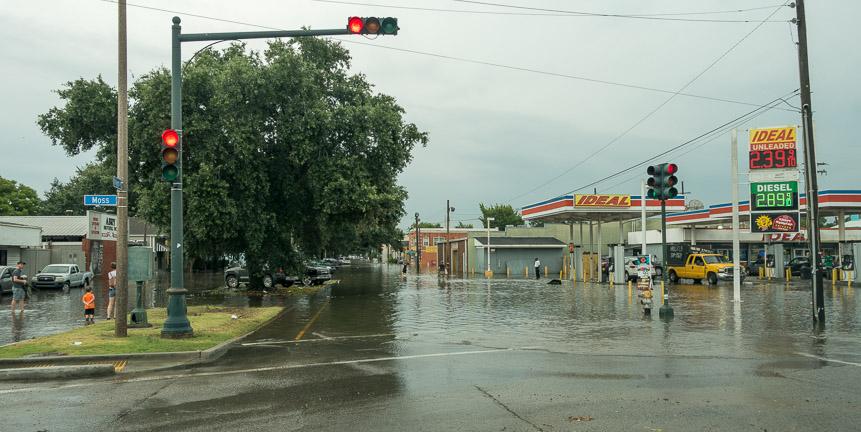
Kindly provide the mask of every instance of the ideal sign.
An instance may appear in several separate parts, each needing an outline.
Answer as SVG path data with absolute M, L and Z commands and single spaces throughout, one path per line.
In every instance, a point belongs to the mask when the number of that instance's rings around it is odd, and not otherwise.
M 630 195 L 575 195 L 575 207 L 583 207 L 587 206 L 594 207 L 631 207 Z
M 784 127 L 764 129 L 755 129 L 750 131 L 750 136 L 749 169 L 753 170 L 762 169 L 797 169 L 796 141 L 796 127 L 792 126 L 790 127 Z

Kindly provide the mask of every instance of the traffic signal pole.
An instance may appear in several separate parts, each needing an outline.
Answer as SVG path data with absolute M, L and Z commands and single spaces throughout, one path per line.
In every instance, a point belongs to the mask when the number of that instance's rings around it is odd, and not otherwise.
M 176 165 L 179 170 L 176 180 L 171 183 L 171 243 L 170 248 L 171 280 L 170 287 L 167 291 L 169 298 L 167 308 L 167 316 L 161 333 L 162 337 L 173 338 L 193 337 L 193 331 L 186 313 L 187 306 L 185 296 L 189 292 L 184 288 L 183 271 L 184 266 L 183 247 L 182 177 L 182 120 L 181 97 L 182 93 L 181 80 L 181 30 L 179 17 L 174 17 L 172 29 L 171 92 L 171 128 L 178 134 L 179 140 L 177 144 L 178 157 Z
M 662 249 L 662 256 L 665 271 L 662 271 L 662 282 L 663 288 L 662 305 L 659 309 L 659 318 L 672 318 L 674 315 L 674 309 L 669 305 L 668 298 L 668 289 L 666 265 L 668 256 L 667 251 L 666 228 L 666 200 L 661 199 Z
M 167 291 L 169 298 L 167 309 L 167 317 L 162 332 L 162 337 L 175 338 L 189 337 L 194 334 L 187 317 L 185 295 L 189 292 L 184 288 L 183 273 L 184 261 L 183 257 L 182 164 L 182 148 L 183 136 L 182 115 L 181 42 L 212 41 L 310 36 L 327 36 L 359 34 L 397 35 L 397 18 L 385 18 L 381 21 L 375 17 L 367 18 L 351 17 L 348 26 L 342 29 L 270 31 L 181 34 L 181 19 L 175 16 L 173 19 L 171 45 L 172 52 L 171 69 L 171 127 L 179 136 L 177 147 L 179 156 L 177 161 L 178 175 L 171 188 L 171 286 Z M 375 26 L 370 24 L 376 20 Z M 350 25 L 356 26 L 351 30 Z

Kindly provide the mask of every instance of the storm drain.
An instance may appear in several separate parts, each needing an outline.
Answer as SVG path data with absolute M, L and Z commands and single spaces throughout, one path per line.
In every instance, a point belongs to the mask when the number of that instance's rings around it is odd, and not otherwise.
M 33 368 L 46 367 L 52 367 L 55 365 L 53 364 L 40 364 L 38 365 L 30 365 L 14 366 L 13 369 Z
M 107 364 L 113 365 L 115 367 L 115 371 L 118 372 L 122 371 L 122 369 L 126 366 L 128 362 L 126 361 L 115 361 L 111 362 L 91 362 L 87 365 Z

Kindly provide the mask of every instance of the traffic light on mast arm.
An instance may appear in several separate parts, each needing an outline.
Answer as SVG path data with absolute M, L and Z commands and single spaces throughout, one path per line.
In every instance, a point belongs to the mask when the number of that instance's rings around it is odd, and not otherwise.
M 352 34 L 377 35 L 396 35 L 399 28 L 397 22 L 397 18 L 389 17 L 384 18 L 370 17 L 359 17 L 355 16 L 349 18 L 347 28 Z
M 173 130 L 167 130 L 162 133 L 161 156 L 161 167 L 162 181 L 172 182 L 180 180 L 180 176 L 181 162 L 179 157 L 180 139 L 178 133 Z
M 646 173 L 651 176 L 647 181 L 647 185 L 650 189 L 648 192 L 648 197 L 653 199 L 666 200 L 674 198 L 678 195 L 678 191 L 675 187 L 678 183 L 678 179 L 675 175 L 678 171 L 678 165 L 670 163 L 649 166 Z

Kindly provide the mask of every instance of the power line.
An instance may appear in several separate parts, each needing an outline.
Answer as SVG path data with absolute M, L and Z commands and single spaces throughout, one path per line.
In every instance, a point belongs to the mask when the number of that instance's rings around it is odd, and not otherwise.
M 676 92 L 627 129 L 588 156 L 553 178 L 526 192 L 504 202 L 508 203 L 535 191 L 555 181 L 592 158 L 619 140 L 648 119 L 666 105 L 686 88 L 698 79 L 736 48 L 752 34 L 762 26 L 764 22 L 776 14 L 783 5 L 776 9 L 764 20 L 755 27 L 716 59 L 708 66 L 690 80 Z
M 772 105 L 781 103 L 782 99 L 791 95 L 796 94 L 800 91 L 797 89 L 789 93 L 740 116 L 722 124 L 694 138 L 676 146 L 668 150 L 648 158 L 620 171 L 588 184 L 581 186 L 563 194 L 558 195 L 553 198 L 558 198 L 601 183 L 607 180 L 643 166 L 657 159 L 674 151 L 694 143 L 718 131 L 722 130 L 728 126 L 735 124 L 758 112 L 763 110 L 767 111 L 773 109 Z
M 714 129 L 711 134 L 707 134 L 703 137 L 704 141 L 682 153 L 681 153 L 674 157 L 681 157 L 708 144 L 721 137 L 728 129 L 726 126 L 718 129 Z M 758 117 L 775 108 L 780 103 L 776 101 L 769 104 L 765 109 L 758 112 L 753 111 L 744 116 L 732 125 L 734 126 L 746 123 Z M 611 190 L 616 187 L 642 176 L 638 174 L 619 183 L 617 183 L 607 188 Z M 640 167 L 644 166 L 647 162 L 643 162 L 637 166 Z M 660 155 L 647 160 L 650 161 L 655 160 Z M 677 149 L 674 149 L 664 154 L 668 154 Z
M 361 6 L 378 7 L 390 9 L 415 10 L 420 11 L 452 13 L 469 14 L 494 15 L 527 16 L 570 17 L 587 17 L 591 16 L 606 17 L 633 18 L 675 16 L 702 15 L 741 13 L 765 9 L 770 9 L 776 6 L 769 6 L 753 8 L 732 10 L 680 13 L 646 14 L 624 14 L 620 15 L 600 14 L 593 14 L 581 12 L 560 12 L 538 13 L 510 12 L 482 11 L 416 7 L 368 3 L 331 0 L 307 0 L 313 2 Z M 751 21 L 739 20 L 711 21 L 713 22 L 722 22 L 743 23 Z M 687 20 L 690 21 L 705 21 L 703 20 Z
M 538 70 L 534 69 L 475 60 L 440 54 L 429 53 L 420 51 L 385 46 L 346 39 L 333 37 L 329 38 L 344 43 L 367 46 L 379 49 L 383 49 L 469 63 L 543 75 L 620 87 L 674 95 L 726 103 L 750 106 L 760 106 L 755 103 L 726 99 L 680 92 L 603 80 L 572 75 Z M 173 14 L 179 14 L 204 19 L 270 30 L 284 30 L 281 28 L 273 27 L 238 21 L 224 19 L 202 15 L 159 8 L 128 3 L 127 6 Z M 116 0 L 98 0 L 107 3 L 116 3 Z
M 598 13 L 562 10 L 502 4 L 496 3 L 467 0 L 451 0 L 456 2 L 481 5 L 516 9 L 569 14 L 579 16 L 595 17 L 618 18 L 669 21 L 698 22 L 723 23 L 741 23 L 758 22 L 758 20 L 726 20 L 704 19 L 694 19 L 672 18 L 658 14 L 654 15 L 611 14 L 607 13 Z M 787 5 L 784 3 L 781 7 Z M 767 19 L 771 19 L 770 15 Z

